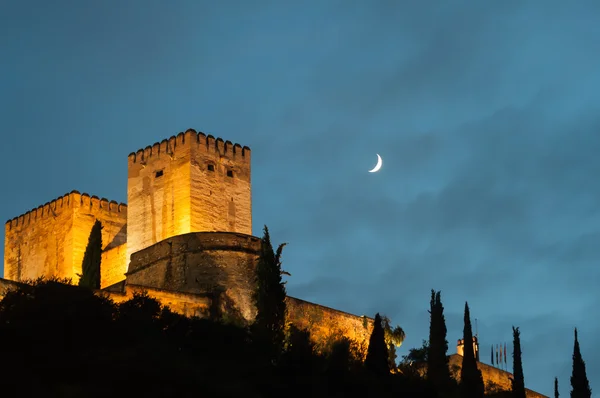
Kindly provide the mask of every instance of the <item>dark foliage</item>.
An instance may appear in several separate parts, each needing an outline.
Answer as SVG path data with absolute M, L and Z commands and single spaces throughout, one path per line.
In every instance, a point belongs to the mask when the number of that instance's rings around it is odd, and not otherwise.
M 429 343 L 426 339 L 422 341 L 422 346 L 418 348 L 411 348 L 408 355 L 403 356 L 402 362 L 409 363 L 418 362 L 416 363 L 423 362 L 428 362 Z
M 447 354 L 448 346 L 448 341 L 446 340 L 447 330 L 445 322 L 445 318 L 443 312 L 444 308 L 441 302 L 441 292 L 436 292 L 432 289 L 430 304 L 430 323 L 429 348 L 427 358 L 427 378 L 439 389 L 447 389 L 452 383 L 449 367 Z
M 400 346 L 403 342 L 405 338 L 405 332 L 400 326 L 392 327 L 390 319 L 386 316 L 382 316 L 382 323 L 384 328 L 385 340 L 387 345 L 388 351 L 388 361 L 390 369 L 396 369 L 397 367 L 396 358 L 397 360 L 396 347 Z
M 513 325 L 513 371 L 512 388 L 513 396 L 516 398 L 526 398 L 524 376 L 523 372 L 520 341 L 520 332 L 518 326 L 516 329 Z
M 591 389 L 587 377 L 585 363 L 582 357 L 578 340 L 577 329 L 575 329 L 574 336 L 573 366 L 571 381 L 572 390 L 571 391 L 571 398 L 591 398 Z
M 340 338 L 327 356 L 316 355 L 308 332 L 290 327 L 286 336 L 284 350 L 276 365 L 264 353 L 270 343 L 253 338 L 248 329 L 207 319 L 187 318 L 174 313 L 143 292 L 135 293 L 131 299 L 118 304 L 86 288 L 71 285 L 65 280 L 38 281 L 8 293 L 0 302 L 0 337 L 4 342 L 1 365 L 3 392 L 6 396 L 33 397 L 196 397 L 200 396 L 221 397 L 343 397 L 347 396 L 382 397 L 437 397 L 437 392 L 424 379 L 401 374 L 389 374 L 385 377 L 366 369 L 353 352 L 350 339 Z M 380 372 L 388 363 L 380 323 L 372 347 L 380 347 L 371 354 Z
M 461 396 L 465 398 L 482 398 L 484 395 L 484 385 L 481 371 L 478 369 L 473 346 L 473 336 L 468 303 L 465 303 L 464 322 L 463 338 L 464 340 L 464 354 L 462 363 L 460 388 Z
M 268 228 L 264 226 L 264 233 L 261 243 L 261 253 L 256 270 L 257 277 L 256 282 L 256 289 L 254 293 L 254 299 L 257 309 L 257 314 L 254 326 L 256 337 L 264 342 L 267 346 L 271 347 L 271 351 L 270 356 L 275 360 L 283 351 L 285 335 L 284 331 L 285 325 L 286 305 L 285 301 L 286 295 L 286 290 L 283 282 L 282 282 L 281 255 L 284 244 L 279 245 L 278 250 L 274 252 L 270 239 Z
M 100 289 L 101 275 L 100 269 L 101 265 L 102 240 L 102 236 L 101 232 L 103 227 L 100 221 L 96 220 L 91 230 L 89 237 L 82 264 L 82 274 L 80 275 L 79 286 L 86 287 L 92 289 Z
M 558 380 L 555 376 L 554 385 L 554 396 L 555 398 L 559 398 L 558 384 Z
M 365 361 L 365 367 L 374 374 L 382 376 L 389 375 L 390 371 L 389 363 L 388 359 L 389 357 L 387 345 L 385 341 L 385 334 L 381 316 L 378 312 L 374 319 L 374 327 L 370 337 L 369 344 Z

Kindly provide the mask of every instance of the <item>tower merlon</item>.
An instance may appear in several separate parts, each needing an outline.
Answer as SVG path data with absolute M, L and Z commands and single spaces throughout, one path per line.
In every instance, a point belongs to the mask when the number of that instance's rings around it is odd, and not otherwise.
M 251 150 L 248 146 L 244 146 L 230 141 L 225 141 L 221 138 L 215 138 L 213 135 L 197 132 L 191 128 L 185 131 L 170 137 L 145 148 L 133 152 L 128 155 L 128 160 L 130 164 L 139 163 L 143 165 L 153 157 L 170 156 L 172 160 L 181 152 L 185 152 L 194 145 L 201 151 L 212 153 L 234 160 L 249 163 Z
M 34 222 L 39 219 L 46 218 L 50 216 L 54 217 L 64 208 L 70 207 L 75 203 L 108 210 L 108 211 L 119 212 L 127 208 L 126 204 L 113 201 L 109 201 L 105 198 L 101 199 L 95 195 L 91 196 L 86 193 L 81 194 L 79 191 L 74 190 L 53 200 L 6 221 L 5 225 L 7 230 L 20 226 L 24 226 Z

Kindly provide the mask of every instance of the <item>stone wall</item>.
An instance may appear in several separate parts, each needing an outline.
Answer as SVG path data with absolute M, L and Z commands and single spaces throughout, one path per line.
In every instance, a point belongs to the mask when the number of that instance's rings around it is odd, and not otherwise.
M 209 296 L 197 294 L 189 294 L 169 291 L 153 288 L 149 288 L 145 286 L 138 286 L 129 284 L 124 286 L 124 292 L 104 291 L 103 293 L 109 297 L 116 303 L 120 303 L 128 300 L 132 298 L 134 293 L 147 292 L 149 296 L 154 298 L 163 305 L 169 307 L 172 311 L 188 317 L 196 316 L 202 318 L 208 318 L 211 304 L 211 299 Z
M 481 362 L 477 362 L 478 369 L 481 371 L 485 386 L 485 393 L 491 393 L 497 391 L 509 391 L 511 388 L 511 382 L 512 374 L 506 371 L 494 367 Z M 449 355 L 449 366 L 451 374 L 455 379 L 460 382 L 460 374 L 462 367 L 463 356 L 457 354 Z M 526 396 L 529 398 L 548 398 L 547 396 L 528 389 L 526 389 Z M 420 372 L 422 375 L 426 373 L 426 367 L 424 363 L 420 367 Z
M 365 316 L 358 316 L 306 301 L 288 296 L 287 301 L 288 321 L 298 328 L 310 331 L 313 342 L 321 344 L 341 336 L 345 336 L 355 341 L 361 345 L 361 349 L 366 349 L 373 329 L 374 320 Z
M 54 276 L 78 280 L 77 273 L 81 273 L 81 264 L 91 229 L 96 219 L 100 220 L 104 227 L 102 233 L 103 247 L 107 248 L 125 241 L 126 231 L 127 209 L 126 205 L 73 191 L 13 219 L 6 222 L 5 235 L 4 278 L 17 281 Z
M 127 259 L 127 243 L 111 248 L 102 252 L 101 259 L 101 289 L 107 287 L 124 280 L 127 269 L 128 262 Z
M 209 294 L 222 301 L 217 307 L 227 307 L 230 314 L 238 314 L 247 321 L 254 319 L 256 312 L 252 300 L 256 264 L 260 253 L 260 239 L 249 235 L 224 232 L 198 232 L 180 235 L 164 240 L 132 255 L 127 274 L 127 284 L 143 286 L 177 292 L 193 294 Z
M 106 200 L 100 200 L 96 197 L 85 194 L 80 194 L 73 194 L 73 216 L 72 237 L 73 261 L 71 275 L 64 275 L 71 278 L 75 281 L 79 280 L 76 274 L 81 274 L 83 258 L 88 242 L 91 230 L 96 220 L 99 220 L 102 224 L 102 249 L 105 250 L 120 246 L 126 242 L 127 232 L 127 213 L 128 207 L 124 204 L 117 205 L 114 201 L 112 206 L 108 206 Z
M 192 232 L 214 231 L 237 232 L 251 235 L 250 152 L 248 148 L 190 130 L 128 155 L 128 200 L 129 208 L 127 259 L 132 254 L 167 238 Z M 227 175 L 228 170 L 232 172 L 232 176 Z
M 221 139 L 210 136 L 205 137 L 201 132 L 198 136 L 198 145 L 192 146 L 191 173 L 191 231 L 214 231 L 235 232 L 252 235 L 251 189 L 251 168 L 250 149 Z
M 95 294 L 108 297 L 117 304 L 131 299 L 135 293 L 147 292 L 149 296 L 154 298 L 163 305 L 168 307 L 173 311 L 182 315 L 189 317 L 195 316 L 205 318 L 209 316 L 209 311 L 211 303 L 211 299 L 207 296 L 198 294 L 189 294 L 173 292 L 150 288 L 144 286 L 124 285 L 114 290 L 98 290 Z M 24 284 L 0 278 L 0 300 L 10 291 L 16 289 Z

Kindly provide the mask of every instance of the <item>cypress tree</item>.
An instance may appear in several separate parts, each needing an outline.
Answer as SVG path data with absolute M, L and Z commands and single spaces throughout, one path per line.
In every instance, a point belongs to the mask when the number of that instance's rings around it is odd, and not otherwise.
M 280 244 L 276 252 L 273 251 L 267 226 L 265 224 L 263 237 L 261 240 L 261 252 L 256 269 L 256 289 L 254 293 L 254 299 L 257 309 L 257 314 L 254 325 L 255 329 L 264 341 L 271 346 L 273 357 L 277 357 L 283 352 L 285 336 L 286 296 L 286 289 L 282 281 L 281 256 L 282 250 L 286 243 Z
M 558 381 L 556 377 L 555 376 L 554 387 L 554 396 L 555 398 L 559 398 L 558 385 Z
M 103 227 L 100 221 L 96 220 L 91 230 L 88 241 L 82 264 L 82 274 L 77 274 L 80 276 L 79 285 L 93 289 L 100 289 L 100 280 L 101 276 L 100 271 L 101 263 L 102 241 L 102 236 L 101 231 Z
M 571 380 L 572 391 L 571 389 L 571 398 L 591 398 L 591 391 L 586 373 L 585 363 L 582 357 L 578 340 L 577 330 L 575 327 L 574 338 L 573 365 Z
M 515 398 L 526 398 L 524 377 L 522 363 L 520 341 L 520 332 L 518 326 L 516 329 L 513 325 L 513 370 L 512 391 Z
M 481 371 L 478 369 L 473 346 L 473 336 L 468 303 L 465 304 L 463 340 L 464 342 L 464 353 L 461 371 L 461 381 L 460 386 L 461 392 L 461 396 L 465 398 L 484 398 L 484 385 Z
M 436 292 L 431 289 L 430 312 L 430 321 L 429 348 L 427 364 L 427 378 L 439 389 L 443 389 L 449 385 L 451 380 L 447 355 L 448 343 L 446 339 L 447 335 L 447 330 L 445 322 L 445 318 L 443 312 L 444 308 L 441 302 L 441 292 Z
M 385 341 L 385 334 L 381 316 L 377 313 L 374 320 L 374 327 L 370 337 L 369 344 L 365 361 L 365 367 L 373 373 L 379 375 L 386 375 L 390 373 L 390 368 L 388 358 L 389 357 L 388 352 L 387 345 Z

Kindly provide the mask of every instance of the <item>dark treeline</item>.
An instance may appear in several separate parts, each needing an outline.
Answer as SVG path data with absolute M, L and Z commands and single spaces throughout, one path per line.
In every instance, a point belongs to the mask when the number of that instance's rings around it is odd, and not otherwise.
M 317 354 L 307 332 L 288 327 L 284 332 L 282 350 L 274 353 L 272 342 L 251 329 L 211 320 L 187 318 L 174 313 L 146 294 L 136 294 L 133 298 L 118 305 L 84 287 L 65 284 L 58 280 L 39 281 L 6 294 L 0 305 L 0 338 L 3 343 L 1 367 L 2 391 L 9 396 L 62 397 L 112 397 L 116 396 L 173 397 L 311 397 L 364 396 L 435 396 L 434 392 L 423 379 L 390 373 L 381 321 L 374 338 L 376 350 L 370 350 L 365 364 L 352 350 L 352 341 L 342 338 L 333 343 L 328 353 Z

